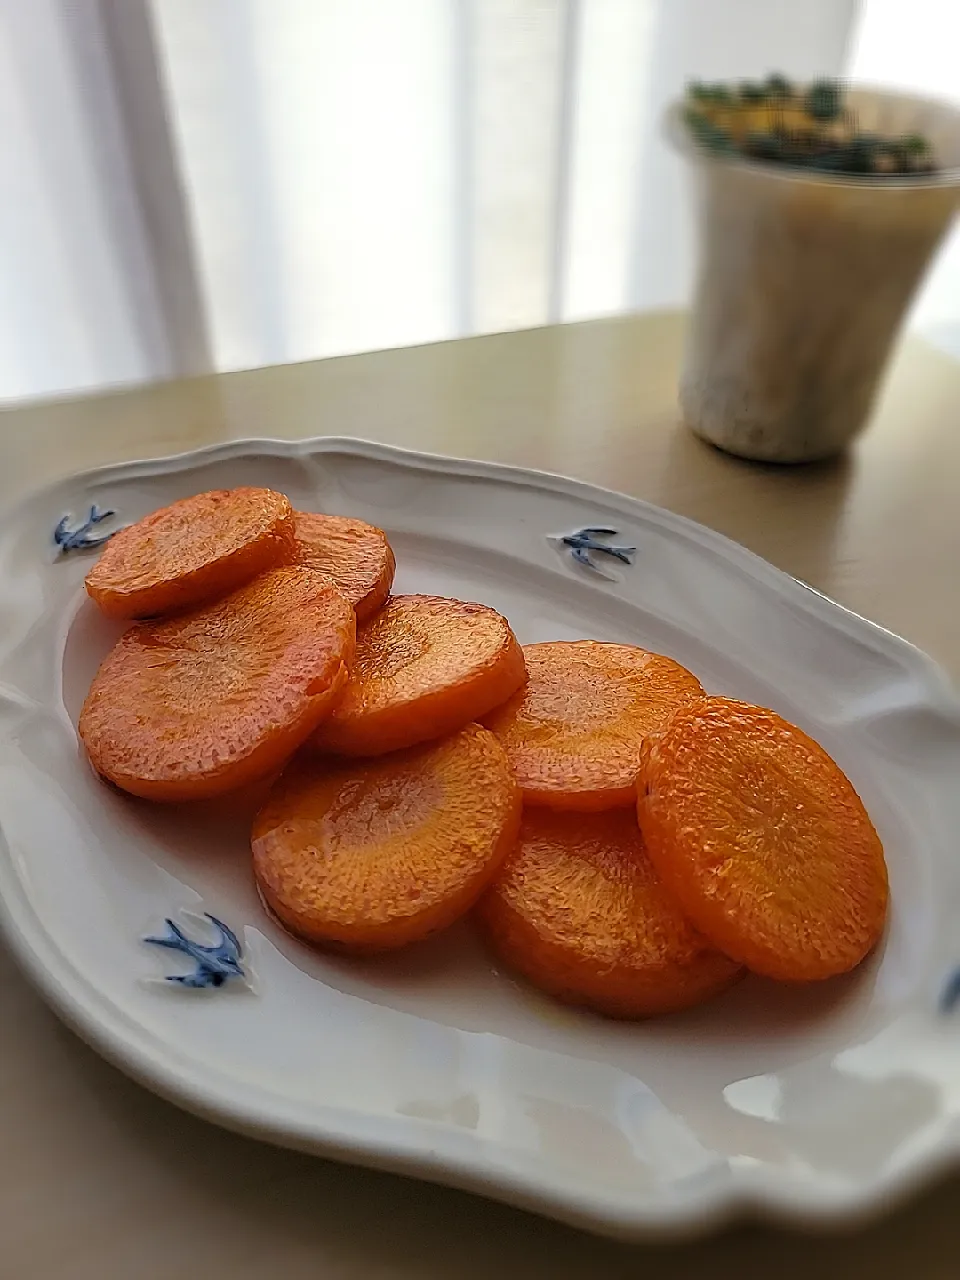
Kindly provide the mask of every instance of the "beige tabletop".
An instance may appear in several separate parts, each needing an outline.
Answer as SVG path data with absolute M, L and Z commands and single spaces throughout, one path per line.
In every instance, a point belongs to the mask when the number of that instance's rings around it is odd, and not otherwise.
M 113 461 L 164 454 L 235 437 L 341 434 L 567 473 L 628 492 L 709 524 L 845 604 L 913 640 L 960 678 L 960 599 L 954 584 L 960 549 L 960 365 L 914 340 L 902 346 L 870 429 L 848 459 L 795 471 L 747 466 L 704 447 L 676 423 L 675 392 L 683 320 L 664 315 L 553 328 L 257 371 L 9 410 L 0 417 L 0 501 L 6 502 L 59 475 Z M 956 1280 L 960 1273 L 960 1177 L 937 1184 L 872 1226 L 838 1237 L 812 1238 L 749 1225 L 689 1244 L 628 1249 L 453 1191 L 271 1149 L 215 1129 L 148 1095 L 101 1061 L 59 1024 L 0 951 L 0 1280 L 169 1280 L 170 1276 L 346 1280 L 523 1277 L 691 1280 L 837 1278 Z

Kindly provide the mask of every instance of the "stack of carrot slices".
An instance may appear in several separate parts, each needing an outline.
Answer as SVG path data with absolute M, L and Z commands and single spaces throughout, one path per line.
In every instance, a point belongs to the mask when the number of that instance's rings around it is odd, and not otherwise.
M 243 487 L 184 498 L 115 535 L 86 579 L 88 594 L 108 616 L 132 621 L 95 676 L 77 727 L 97 773 L 131 795 L 180 803 L 233 792 L 262 781 L 271 788 L 252 831 L 253 872 L 264 903 L 285 928 L 312 945 L 361 953 L 399 948 L 447 927 L 472 909 L 495 956 L 514 972 L 559 999 L 615 1017 L 636 1018 L 688 1008 L 726 989 L 747 971 L 788 982 L 820 980 L 856 967 L 882 935 L 889 894 L 882 845 L 853 786 L 821 747 L 771 711 L 705 693 L 696 677 L 673 659 L 630 645 L 583 640 L 520 646 L 506 619 L 484 604 L 424 595 L 390 596 L 397 562 L 385 532 L 352 517 L 295 511 L 284 494 Z
M 527 678 L 523 653 L 505 618 L 486 605 L 429 596 L 391 596 L 395 557 L 384 532 L 355 518 L 294 511 L 285 495 L 247 488 L 196 495 L 164 509 L 116 534 L 87 578 L 87 592 L 107 615 L 136 620 L 101 664 L 82 709 L 78 729 L 90 761 L 101 776 L 131 794 L 156 801 L 201 800 L 276 778 L 253 832 L 254 871 L 264 902 L 291 931 L 314 943 L 364 951 L 402 946 L 447 925 L 473 907 L 516 842 L 522 799 L 506 754 L 495 735 L 475 722 L 517 691 Z

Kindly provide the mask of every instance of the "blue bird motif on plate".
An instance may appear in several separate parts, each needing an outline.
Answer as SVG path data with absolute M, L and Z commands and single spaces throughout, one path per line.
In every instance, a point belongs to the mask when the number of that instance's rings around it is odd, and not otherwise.
M 219 933 L 218 941 L 213 946 L 207 946 L 191 940 L 170 918 L 164 920 L 168 932 L 162 936 L 149 936 L 144 939 L 146 943 L 181 952 L 194 960 L 196 966 L 193 972 L 183 975 L 168 975 L 165 980 L 192 989 L 219 988 L 233 978 L 243 979 L 246 975 L 240 961 L 242 954 L 241 944 L 230 928 L 221 921 L 208 913 L 203 913 Z
M 593 557 L 597 554 L 605 555 L 628 565 L 632 564 L 636 547 L 601 540 L 618 536 L 618 531 L 607 527 L 592 526 L 583 528 L 560 538 L 560 542 L 569 549 L 572 556 L 577 562 L 596 572 L 601 572 Z
M 939 1004 L 941 1013 L 952 1013 L 960 1001 L 960 967 L 951 972 L 941 994 Z
M 95 528 L 102 522 L 116 515 L 114 510 L 101 510 L 95 503 L 91 508 L 86 521 L 74 528 L 69 528 L 72 518 L 71 514 L 63 516 L 55 528 L 53 538 L 62 555 L 72 551 L 89 550 L 100 547 L 107 542 L 115 530 L 105 533 L 94 533 Z

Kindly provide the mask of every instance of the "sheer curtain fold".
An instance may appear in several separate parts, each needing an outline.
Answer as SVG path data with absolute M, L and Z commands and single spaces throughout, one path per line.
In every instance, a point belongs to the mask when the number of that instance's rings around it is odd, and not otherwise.
M 0 8 L 0 134 L 3 138 L 2 193 L 0 200 L 0 394 L 16 397 L 66 387 L 94 386 L 107 378 L 118 381 L 143 379 L 164 366 L 161 331 L 145 265 L 147 256 L 138 204 L 131 186 L 117 102 L 113 90 L 97 5 L 72 7 L 57 0 L 33 0 L 27 5 L 4 0 Z
M 29 0 L 0 0 L 0 118 L 3 122 L 5 199 L 0 206 L 0 397 L 35 395 L 215 368 L 230 369 L 682 303 L 690 281 L 691 247 L 682 174 L 659 136 L 661 110 L 690 77 L 747 77 L 778 67 L 795 76 L 842 72 L 851 46 L 856 0 L 546 0 Z

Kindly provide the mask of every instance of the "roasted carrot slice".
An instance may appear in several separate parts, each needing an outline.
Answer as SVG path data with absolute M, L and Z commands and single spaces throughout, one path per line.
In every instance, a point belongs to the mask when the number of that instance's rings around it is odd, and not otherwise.
M 587 641 L 528 644 L 523 650 L 529 680 L 520 692 L 482 721 L 499 736 L 513 765 L 527 804 L 584 811 L 594 811 L 635 805 L 635 786 L 643 738 L 666 723 L 678 707 L 704 693 L 695 676 L 671 659 L 633 646 Z
M 279 769 L 327 713 L 344 684 L 354 648 L 355 616 L 351 606 L 324 576 L 303 567 L 284 567 L 267 572 L 231 595 L 207 607 L 163 621 L 137 624 L 125 633 L 101 665 L 80 714 L 79 732 L 95 770 L 122 789 L 149 799 L 175 801 L 205 798 L 242 787 Z
M 482 898 L 477 912 L 495 953 L 535 985 L 566 1002 L 584 1006 L 614 1017 L 635 1018 L 682 1009 L 699 1003 L 730 985 L 741 971 L 694 930 L 663 887 L 647 855 L 633 812 L 624 809 L 592 814 L 572 814 L 532 808 L 524 812 L 519 841 L 492 888 Z
M 325 514 L 296 512 L 296 535 L 293 562 L 313 568 L 327 575 L 355 608 L 358 622 L 362 622 L 377 612 L 388 598 L 393 581 L 396 565 L 394 554 L 383 531 L 361 520 Z
M 522 651 L 504 617 L 485 605 L 432 596 L 394 596 L 379 613 L 358 631 L 356 660 L 350 680 L 337 707 L 312 741 L 319 750 L 358 756 L 377 755 L 443 736 L 482 716 L 514 693 L 526 678 Z
M 265 903 L 291 932 L 311 942 L 350 950 L 373 951 L 399 947 L 446 927 L 471 907 L 492 880 L 516 838 L 522 802 L 502 749 L 493 735 L 473 724 L 446 739 L 372 761 L 352 762 L 336 767 L 303 756 L 283 774 L 254 823 L 252 843 L 255 876 Z
M 889 897 L 882 844 L 853 786 L 821 746 L 772 711 L 720 697 L 709 697 L 682 709 L 660 735 L 646 743 L 639 785 L 639 818 L 651 858 L 664 881 L 694 925 L 720 950 L 760 974 L 784 980 L 818 980 L 853 969 L 869 952 L 882 934 Z
M 117 532 L 106 545 L 97 563 L 86 577 L 86 590 L 107 616 L 123 619 L 152 617 L 178 611 L 222 597 L 265 570 L 289 558 L 294 546 L 294 513 L 286 496 L 268 489 L 247 487 L 205 492 L 178 501 Z

